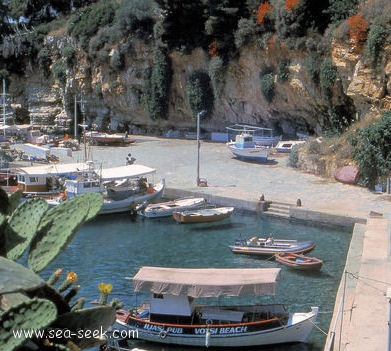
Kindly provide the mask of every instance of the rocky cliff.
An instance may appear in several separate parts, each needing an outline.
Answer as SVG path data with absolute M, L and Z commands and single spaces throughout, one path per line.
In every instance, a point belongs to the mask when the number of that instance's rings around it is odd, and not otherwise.
M 347 45 L 334 42 L 331 46 L 331 57 L 338 71 L 338 76 L 332 89 L 331 99 L 323 96 L 318 85 L 311 80 L 305 67 L 306 53 L 302 51 L 288 50 L 282 45 L 271 45 L 265 50 L 255 44 L 245 47 L 226 67 L 224 75 L 224 84 L 221 96 L 215 100 L 213 117 L 208 121 L 203 122 L 202 127 L 210 131 L 224 131 L 226 126 L 233 123 L 246 123 L 272 127 L 288 137 L 300 132 L 311 135 L 321 135 L 327 123 L 327 112 L 331 106 L 348 105 L 349 109 L 355 113 L 357 119 L 391 108 L 390 83 L 389 79 L 391 68 L 390 47 L 386 47 L 383 65 L 384 69 L 375 74 L 366 64 L 364 60 Z M 85 102 L 86 117 L 89 122 L 94 122 L 99 125 L 105 120 L 110 120 L 112 130 L 119 125 L 126 125 L 131 133 L 141 132 L 159 134 L 163 134 L 169 129 L 195 129 L 195 123 L 187 100 L 185 87 L 187 77 L 195 70 L 200 69 L 208 72 L 209 55 L 201 49 L 194 50 L 189 56 L 174 51 L 170 55 L 173 74 L 170 92 L 168 120 L 152 120 L 145 111 L 143 97 L 146 88 L 145 73 L 152 64 L 152 48 L 139 41 L 132 43 L 131 52 L 126 55 L 124 68 L 119 72 L 112 70 L 109 65 L 89 61 L 81 50 L 77 55 L 77 65 L 67 70 L 66 85 L 61 85 L 52 78 L 43 81 L 36 66 L 31 64 L 23 77 L 12 76 L 10 80 L 9 92 L 15 100 L 28 109 L 33 117 L 45 117 L 74 120 L 74 101 L 80 101 L 82 95 Z M 275 96 L 270 104 L 263 96 L 260 89 L 260 72 L 267 67 L 276 73 L 278 64 L 284 58 L 289 60 L 289 79 L 284 82 L 279 82 L 275 73 Z M 46 44 L 55 56 L 71 39 L 63 35 L 47 37 Z

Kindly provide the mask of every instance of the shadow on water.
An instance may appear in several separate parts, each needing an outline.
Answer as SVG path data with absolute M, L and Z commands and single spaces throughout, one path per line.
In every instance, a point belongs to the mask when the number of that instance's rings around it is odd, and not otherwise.
M 120 346 L 126 348 L 130 351 L 192 351 L 196 351 L 200 349 L 199 347 L 193 347 L 187 346 L 187 347 L 175 345 L 169 345 L 163 346 L 157 343 L 141 341 L 123 340 Z M 230 347 L 229 350 L 236 351 L 242 350 L 251 351 L 279 351 L 283 348 L 284 351 L 312 351 L 313 349 L 310 345 L 303 343 L 290 343 L 286 344 L 281 344 L 278 346 L 238 347 Z M 210 348 L 203 348 L 206 350 L 217 351 L 221 351 L 223 348 L 208 347 Z
M 189 229 L 190 231 L 199 232 L 206 231 L 210 231 L 227 230 L 239 228 L 245 228 L 247 224 L 243 223 L 225 223 L 215 224 L 211 225 L 207 223 L 206 223 L 202 225 L 193 226 Z

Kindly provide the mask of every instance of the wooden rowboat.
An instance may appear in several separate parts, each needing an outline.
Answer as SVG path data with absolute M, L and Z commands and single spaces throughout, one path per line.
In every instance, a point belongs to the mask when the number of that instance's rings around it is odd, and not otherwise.
M 173 212 L 173 216 L 174 220 L 178 223 L 197 223 L 212 222 L 222 220 L 229 217 L 232 213 L 234 211 L 234 207 L 217 207 L 215 208 L 208 208 L 195 210 L 177 211 Z
M 306 256 L 301 254 L 289 253 L 276 253 L 275 256 L 275 260 L 280 263 L 291 268 L 301 270 L 317 270 L 321 269 L 323 262 L 321 259 L 314 257 Z

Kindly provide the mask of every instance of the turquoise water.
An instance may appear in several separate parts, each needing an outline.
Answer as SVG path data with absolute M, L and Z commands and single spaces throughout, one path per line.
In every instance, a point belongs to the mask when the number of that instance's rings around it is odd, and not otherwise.
M 275 297 L 249 298 L 245 302 L 269 302 L 284 303 L 290 311 L 307 312 L 311 306 L 319 306 L 318 327 L 327 333 L 334 306 L 334 300 L 342 273 L 351 236 L 350 232 L 334 229 L 292 223 L 245 213 L 236 213 L 232 217 L 221 222 L 205 224 L 176 224 L 172 218 L 158 219 L 147 219 L 138 216 L 133 218 L 127 215 L 119 215 L 101 216 L 83 226 L 69 246 L 41 275 L 46 278 L 57 268 L 61 268 L 65 271 L 75 271 L 78 275 L 78 282 L 81 286 L 78 297 L 85 296 L 89 302 L 99 298 L 98 284 L 102 282 L 114 284 L 110 299 L 116 297 L 125 302 L 127 308 L 148 298 L 141 295 L 135 296 L 132 291 L 132 282 L 124 278 L 134 276 L 140 266 L 147 265 L 179 267 L 282 267 L 281 278 L 277 285 L 277 291 Z M 280 266 L 275 261 L 230 253 L 228 246 L 238 237 L 263 236 L 273 233 L 275 238 L 282 238 L 304 240 L 314 240 L 317 244 L 311 255 L 324 259 L 324 264 L 320 272 L 299 272 Z M 275 347 L 261 348 L 262 350 L 279 351 L 322 351 L 326 336 L 315 327 L 307 344 L 284 345 Z M 146 350 L 184 350 L 179 348 L 155 345 L 135 340 L 134 347 Z

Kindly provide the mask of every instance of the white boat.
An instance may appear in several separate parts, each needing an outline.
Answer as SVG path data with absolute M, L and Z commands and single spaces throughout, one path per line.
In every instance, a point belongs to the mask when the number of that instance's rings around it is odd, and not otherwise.
M 206 205 L 206 201 L 205 198 L 190 197 L 186 198 L 180 198 L 175 200 L 157 203 L 153 203 L 149 204 L 143 209 L 138 212 L 139 214 L 149 218 L 167 217 L 172 216 L 174 211 L 195 209 L 200 208 Z
M 85 193 L 102 193 L 104 201 L 100 214 L 131 212 L 135 210 L 138 203 L 161 199 L 165 188 L 165 183 L 164 179 L 157 183 L 148 182 L 147 176 L 154 174 L 156 170 L 146 166 L 138 164 L 129 165 L 103 169 L 99 172 L 94 169 L 88 170 L 75 179 L 66 179 L 64 184 L 66 197 L 69 198 Z
M 301 145 L 306 143 L 306 141 L 302 140 L 290 140 L 288 141 L 279 141 L 275 147 L 277 152 L 283 153 L 287 153 L 291 152 L 291 151 L 294 146 Z
M 88 131 L 90 132 L 85 132 L 85 135 L 88 140 L 92 142 L 97 144 L 110 145 L 120 144 L 131 143 L 135 142 L 135 140 L 128 137 L 126 133 L 107 133 L 95 131 Z
M 236 157 L 244 159 L 254 160 L 262 162 L 266 162 L 268 158 L 269 149 L 264 146 L 255 144 L 254 140 L 252 135 L 244 133 L 237 135 L 235 141 L 226 143 L 228 148 Z
M 270 128 L 259 127 L 245 124 L 236 124 L 225 128 L 227 129 L 228 142 L 235 140 L 235 136 L 243 133 L 252 135 L 254 143 L 258 145 L 269 146 L 274 146 L 282 139 L 282 135 L 275 135 L 274 130 Z
M 148 182 L 148 177 L 152 177 L 157 170 L 143 165 L 138 164 L 102 169 L 96 169 L 94 163 L 90 161 L 85 163 L 41 166 L 42 167 L 26 167 L 18 170 L 18 185 L 24 192 L 28 196 L 40 196 L 45 197 L 50 206 L 54 206 L 58 204 L 66 198 L 70 198 L 85 193 L 101 193 L 103 197 L 104 201 L 100 214 L 117 213 L 133 211 L 140 202 L 147 201 L 158 200 L 162 197 L 165 187 L 164 179 L 157 183 L 152 181 Z
M 229 217 L 234 212 L 234 207 L 216 207 L 214 208 L 209 208 L 192 210 L 176 211 L 173 212 L 173 216 L 174 220 L 178 223 L 201 223 L 219 221 Z
M 126 330 L 130 341 L 134 343 L 134 339 L 130 335 L 136 335 L 137 339 L 164 344 L 199 347 L 236 347 L 241 348 L 246 347 L 298 342 L 306 342 L 315 324 L 319 307 L 311 307 L 310 312 L 301 312 L 289 313 L 283 304 L 234 305 L 205 305 L 206 298 L 217 299 L 225 296 L 236 297 L 247 296 L 274 295 L 276 282 L 280 274 L 280 268 L 224 268 L 220 269 L 210 268 L 186 268 L 142 267 L 132 279 L 135 292 L 145 291 L 150 293 L 150 300 L 130 309 L 117 311 L 115 330 L 120 331 Z M 115 350 L 119 343 L 118 339 L 112 338 L 108 343 L 109 350 Z M 197 298 L 203 298 L 203 305 L 196 304 Z M 122 339 L 121 346 L 125 344 Z

